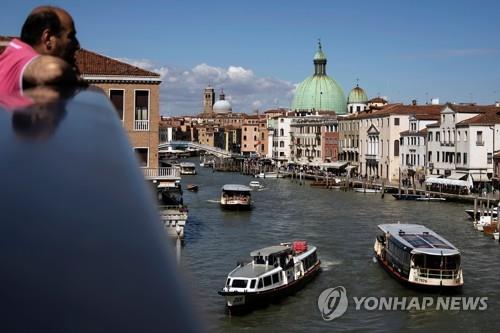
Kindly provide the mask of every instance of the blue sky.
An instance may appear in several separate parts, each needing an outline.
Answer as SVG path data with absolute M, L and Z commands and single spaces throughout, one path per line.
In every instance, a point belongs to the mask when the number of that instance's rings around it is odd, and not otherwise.
M 378 1 L 360 0 L 354 1 L 231 1 L 54 1 L 49 3 L 65 8 L 73 15 L 82 47 L 159 72 L 164 76 L 161 91 L 161 110 L 164 115 L 195 114 L 202 110 L 202 88 L 210 83 L 218 90 L 223 88 L 235 111 L 249 113 L 256 109 L 263 111 L 278 106 L 289 107 L 295 86 L 313 72 L 312 58 L 315 52 L 317 39 L 321 38 L 324 50 L 328 58 L 327 73 L 338 81 L 347 95 L 357 79 L 370 97 L 387 96 L 390 101 L 409 103 L 413 98 L 422 103 L 435 96 L 442 102 L 476 102 L 489 105 L 500 98 L 500 19 L 500 1 Z M 3 3 L 0 34 L 17 35 L 26 16 L 34 6 L 48 3 L 44 1 L 22 0 Z

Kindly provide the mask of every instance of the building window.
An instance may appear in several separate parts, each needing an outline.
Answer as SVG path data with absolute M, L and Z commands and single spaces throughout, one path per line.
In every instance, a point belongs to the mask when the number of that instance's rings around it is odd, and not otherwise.
M 398 118 L 394 118 L 394 124 L 395 126 L 399 126 L 400 122 L 400 119 Z
M 456 163 L 458 164 L 461 163 L 461 153 L 457 153 L 456 159 Z
M 394 140 L 394 156 L 397 157 L 399 156 L 399 140 Z M 399 119 L 398 117 L 397 119 Z
M 477 131 L 477 135 L 476 144 L 478 146 L 483 146 L 484 144 L 483 138 L 482 131 Z
M 463 163 L 464 165 L 467 164 L 467 153 L 464 153 L 463 159 Z
M 149 130 L 149 91 L 139 90 L 135 92 L 135 119 L 134 130 L 145 131 Z
M 134 150 L 138 159 L 139 163 L 141 167 L 148 167 L 148 158 L 149 148 L 134 148 Z
M 433 134 L 434 133 L 430 132 L 428 134 L 428 140 L 430 143 L 433 139 Z
M 437 159 L 436 160 L 438 163 L 440 160 L 440 153 L 441 152 L 437 151 L 436 156 Z
M 438 132 L 440 131 L 436 132 L 436 141 L 440 142 L 440 132 Z
M 429 151 L 428 154 L 428 162 L 431 163 L 432 161 L 432 151 Z
M 487 164 L 492 164 L 492 153 L 487 153 Z
M 109 96 L 111 101 L 115 108 L 118 114 L 120 119 L 123 120 L 124 104 L 124 90 L 110 90 L 109 92 Z

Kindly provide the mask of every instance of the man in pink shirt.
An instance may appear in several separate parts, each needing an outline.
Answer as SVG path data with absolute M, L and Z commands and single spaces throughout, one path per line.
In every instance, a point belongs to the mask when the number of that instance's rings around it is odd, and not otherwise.
M 76 34 L 73 20 L 67 12 L 59 7 L 43 6 L 34 9 L 27 18 L 22 28 L 20 40 L 15 38 L 7 44 L 4 50 L 0 55 L 0 95 L 15 95 L 23 89 L 35 86 L 61 84 L 69 83 L 74 84 L 79 80 L 75 65 L 75 53 L 80 47 Z

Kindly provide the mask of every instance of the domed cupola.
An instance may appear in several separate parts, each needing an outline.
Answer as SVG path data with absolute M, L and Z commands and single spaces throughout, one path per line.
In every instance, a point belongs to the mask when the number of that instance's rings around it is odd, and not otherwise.
M 347 99 L 347 105 L 348 113 L 351 114 L 359 112 L 366 110 L 368 103 L 368 98 L 364 90 L 357 85 L 350 92 Z
M 345 95 L 340 85 L 332 78 L 326 74 L 326 69 L 327 59 L 325 53 L 323 52 L 321 42 L 318 40 L 318 49 L 313 58 L 314 68 L 314 75 L 307 78 L 301 83 L 297 87 L 292 104 L 292 110 L 297 111 L 333 111 L 339 114 L 344 114 L 347 112 Z
M 225 99 L 225 95 L 222 89 L 221 88 L 221 93 L 219 96 L 219 100 L 213 104 L 213 111 L 216 113 L 228 113 L 232 112 L 232 107 L 230 103 L 226 100 Z

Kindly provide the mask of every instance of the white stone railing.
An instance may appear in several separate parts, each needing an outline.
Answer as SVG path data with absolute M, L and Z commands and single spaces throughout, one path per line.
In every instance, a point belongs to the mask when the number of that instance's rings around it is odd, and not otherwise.
M 146 178 L 147 179 L 166 179 L 170 180 L 179 179 L 181 178 L 180 173 L 180 169 L 177 167 L 166 167 L 162 168 L 142 168 L 143 171 Z
M 149 131 L 149 120 L 135 120 L 134 123 L 134 130 L 137 131 Z

